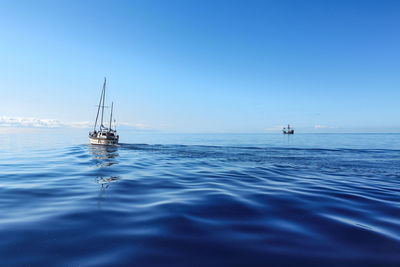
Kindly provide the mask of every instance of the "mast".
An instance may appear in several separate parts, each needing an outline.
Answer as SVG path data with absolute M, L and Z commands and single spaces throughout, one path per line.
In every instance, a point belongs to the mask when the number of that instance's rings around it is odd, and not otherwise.
M 113 101 L 111 107 L 110 122 L 109 127 L 109 131 L 111 131 L 111 127 L 112 125 L 111 126 L 112 121 L 112 117 L 113 107 Z
M 102 97 L 103 95 L 102 103 L 102 107 L 101 122 L 101 127 L 104 127 L 103 124 L 104 107 L 105 95 L 106 79 L 106 77 L 104 77 L 103 92 Z
M 104 83 L 100 99 L 98 108 L 95 122 L 94 127 L 94 131 L 96 128 L 96 127 L 98 119 L 100 108 L 104 92 L 105 86 L 105 81 Z

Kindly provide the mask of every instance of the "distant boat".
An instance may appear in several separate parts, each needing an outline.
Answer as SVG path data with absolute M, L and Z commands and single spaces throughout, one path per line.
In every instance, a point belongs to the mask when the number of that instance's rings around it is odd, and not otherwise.
M 283 134 L 294 134 L 294 129 L 290 127 L 289 123 L 287 128 L 284 127 L 283 130 Z
M 104 82 L 102 91 L 98 108 L 93 132 L 89 132 L 89 139 L 91 144 L 106 145 L 111 145 L 118 144 L 119 139 L 119 135 L 117 135 L 117 131 L 112 129 L 112 118 L 113 108 L 113 104 L 112 102 L 111 108 L 110 119 L 108 128 L 103 125 L 104 105 L 105 98 L 106 78 L 104 78 Z M 98 132 L 96 129 L 97 124 L 100 111 L 100 107 L 101 109 L 101 121 Z

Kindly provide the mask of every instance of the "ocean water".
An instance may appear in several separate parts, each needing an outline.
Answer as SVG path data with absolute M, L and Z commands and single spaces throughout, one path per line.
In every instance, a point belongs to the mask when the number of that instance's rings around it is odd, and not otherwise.
M 354 266 L 400 266 L 400 134 L 297 134 L 290 136 L 275 134 L 196 134 L 192 135 L 154 134 L 121 134 L 121 144 L 115 147 L 89 146 L 85 132 L 73 135 L 58 133 L 0 135 L 0 266 L 152 266 L 156 265 L 183 266 L 308 266 L 312 265 L 337 266 L 349 265 Z

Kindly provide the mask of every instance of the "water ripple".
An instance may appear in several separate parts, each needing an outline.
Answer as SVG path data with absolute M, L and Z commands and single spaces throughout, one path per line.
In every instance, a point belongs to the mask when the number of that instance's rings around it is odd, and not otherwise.
M 123 144 L 114 147 L 79 145 L 50 150 L 36 149 L 28 156 L 17 154 L 1 160 L 0 191 L 0 234 L 8 237 L 0 239 L 0 253 L 4 265 L 40 265 L 47 264 L 64 266 L 137 265 L 235 265 L 299 265 L 351 264 L 362 266 L 366 264 L 400 265 L 400 149 L 332 149 L 238 146 L 169 145 Z

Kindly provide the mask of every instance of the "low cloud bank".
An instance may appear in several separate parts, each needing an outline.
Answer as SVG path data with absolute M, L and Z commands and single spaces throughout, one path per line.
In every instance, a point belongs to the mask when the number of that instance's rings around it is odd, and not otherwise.
M 51 128 L 55 128 L 65 126 L 63 125 L 65 124 L 60 121 L 52 119 L 41 119 L 30 117 L 10 117 L 2 116 L 4 117 L 0 117 L 0 126 L 3 127 L 30 127 Z
M 329 126 L 319 125 L 315 125 L 314 128 L 317 129 L 337 129 L 340 127 L 334 126 Z
M 149 126 L 142 123 L 132 123 L 120 122 L 122 123 L 117 123 L 117 126 L 121 126 L 125 127 L 132 128 L 140 130 L 152 130 Z
M 263 129 L 265 130 L 263 131 L 280 131 L 286 126 L 281 126 L 282 125 L 278 126 L 275 126 Z
M 42 119 L 31 117 L 12 117 L 2 116 L 0 119 L 0 127 L 25 128 L 61 128 L 65 127 L 70 128 L 88 128 L 93 127 L 93 122 L 86 121 L 78 122 L 64 122 L 59 120 L 51 119 Z M 143 124 L 137 124 L 121 122 L 116 125 L 121 127 L 142 130 L 151 130 L 147 125 Z

